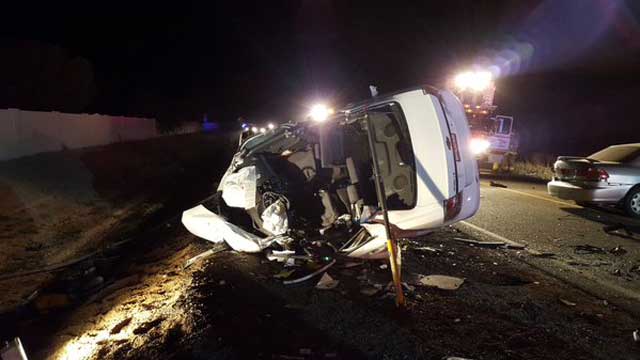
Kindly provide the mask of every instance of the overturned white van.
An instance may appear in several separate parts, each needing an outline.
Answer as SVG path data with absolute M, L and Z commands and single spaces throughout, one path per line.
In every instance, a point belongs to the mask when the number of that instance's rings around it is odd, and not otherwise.
M 226 208 L 236 214 L 240 210 L 248 215 L 247 225 L 269 237 L 279 236 L 296 231 L 309 234 L 309 230 L 316 233 L 347 223 L 351 226 L 368 223 L 379 223 L 383 220 L 376 193 L 372 152 L 376 154 L 388 212 L 389 222 L 397 237 L 412 237 L 427 231 L 471 217 L 479 207 L 479 182 L 476 161 L 469 148 L 470 135 L 464 110 L 458 99 L 450 92 L 426 86 L 379 96 L 361 103 L 349 105 L 321 122 L 307 121 L 291 122 L 248 138 L 240 146 L 218 187 Z

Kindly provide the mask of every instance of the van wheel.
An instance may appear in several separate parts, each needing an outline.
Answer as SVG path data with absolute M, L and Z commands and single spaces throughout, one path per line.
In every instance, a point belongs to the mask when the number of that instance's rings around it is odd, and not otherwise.
M 640 187 L 636 186 L 629 191 L 625 198 L 624 205 L 624 209 L 628 215 L 636 218 L 640 218 Z

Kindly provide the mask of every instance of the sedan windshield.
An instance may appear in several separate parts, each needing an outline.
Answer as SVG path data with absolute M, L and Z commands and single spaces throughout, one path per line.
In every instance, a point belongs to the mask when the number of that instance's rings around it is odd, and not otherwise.
M 640 146 L 612 146 L 595 153 L 589 156 L 588 158 L 593 160 L 600 161 L 616 162 L 625 163 L 633 161 L 639 157 L 640 153 Z

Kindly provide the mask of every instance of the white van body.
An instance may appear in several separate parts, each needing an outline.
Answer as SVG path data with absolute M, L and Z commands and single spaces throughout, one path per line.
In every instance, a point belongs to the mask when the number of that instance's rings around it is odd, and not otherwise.
M 390 207 L 388 212 L 390 223 L 407 237 L 466 219 L 474 215 L 479 207 L 480 194 L 477 164 L 469 146 L 471 137 L 464 108 L 458 98 L 448 91 L 425 86 L 387 95 L 378 96 L 364 102 L 346 107 L 337 113 L 336 118 L 327 120 L 348 122 L 349 118 L 363 116 L 385 106 L 392 108 L 398 114 L 403 114 L 411 145 L 403 144 L 412 150 L 414 164 L 398 164 L 403 167 L 413 167 L 414 201 L 400 210 Z M 289 123 L 263 134 L 258 134 L 248 139 L 241 145 L 230 166 L 220 183 L 218 191 L 224 191 L 223 185 L 227 177 L 246 165 L 246 159 L 254 154 L 260 143 L 268 143 L 279 136 L 278 141 L 287 141 L 292 135 L 282 135 L 296 133 L 300 127 L 315 128 L 332 125 L 322 124 L 301 125 L 297 123 Z M 384 184 L 386 193 L 393 192 L 395 181 L 391 180 Z M 321 155 L 315 149 L 314 161 L 319 164 Z M 260 219 L 253 214 L 254 223 L 260 225 Z M 382 219 L 382 215 L 378 213 L 375 219 Z M 371 121 L 376 121 L 376 117 L 370 117 Z M 368 176 L 363 182 L 372 180 Z M 387 156 L 389 161 L 395 157 Z M 258 178 L 262 177 L 258 170 Z M 392 173 L 388 179 L 393 179 Z

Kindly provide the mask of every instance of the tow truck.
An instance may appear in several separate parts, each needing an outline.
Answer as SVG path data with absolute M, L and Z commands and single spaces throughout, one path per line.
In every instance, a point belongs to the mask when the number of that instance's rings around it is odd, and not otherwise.
M 517 155 L 519 144 L 519 136 L 514 127 L 514 116 L 496 114 L 497 107 L 494 103 L 495 84 L 492 74 L 487 71 L 464 71 L 453 78 L 452 90 L 463 104 L 471 132 L 471 150 L 475 155 L 481 167 L 490 165 L 493 171 L 504 170 L 509 171 L 512 159 Z

